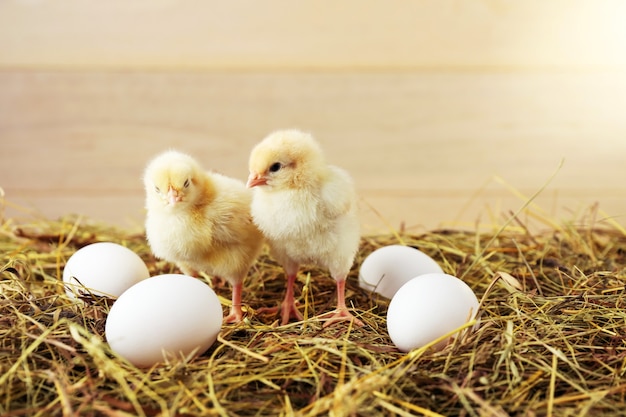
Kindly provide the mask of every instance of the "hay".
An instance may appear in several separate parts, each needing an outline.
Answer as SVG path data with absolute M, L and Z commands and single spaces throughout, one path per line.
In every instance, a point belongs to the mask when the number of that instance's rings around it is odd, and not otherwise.
M 145 260 L 152 274 L 173 272 L 172 266 L 152 258 L 143 236 L 70 217 L 58 221 L 4 222 L 0 237 L 0 416 L 186 416 L 207 415 L 398 416 L 615 415 L 623 412 L 626 388 L 626 295 L 626 236 L 617 225 L 593 223 L 584 227 L 569 223 L 542 233 L 532 234 L 516 220 L 487 232 L 435 231 L 417 236 L 400 233 L 364 238 L 348 284 L 347 297 L 366 326 L 357 329 L 343 322 L 324 329 L 316 319 L 279 327 L 274 316 L 254 315 L 252 308 L 277 305 L 285 290 L 281 269 L 264 253 L 245 284 L 244 300 L 248 305 L 248 317 L 242 325 L 225 325 L 218 341 L 204 354 L 194 359 L 185 358 L 148 369 L 138 369 L 112 354 L 104 339 L 104 325 L 110 302 L 104 299 L 88 299 L 79 306 L 66 297 L 60 279 L 65 262 L 77 248 L 96 241 L 113 241 L 128 246 Z M 376 248 L 393 243 L 412 245 L 431 255 L 449 273 L 463 278 L 482 300 L 480 329 L 438 353 L 423 348 L 404 355 L 395 349 L 386 332 L 385 315 L 388 302 L 360 289 L 357 284 L 358 268 L 364 257 Z M 333 308 L 335 283 L 318 269 L 308 269 L 300 274 L 301 299 L 309 318 Z M 230 297 L 230 288 L 215 289 L 225 301 Z

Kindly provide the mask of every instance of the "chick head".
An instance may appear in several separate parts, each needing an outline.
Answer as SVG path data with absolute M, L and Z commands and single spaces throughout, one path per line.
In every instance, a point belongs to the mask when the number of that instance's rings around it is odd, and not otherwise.
M 184 205 L 194 201 L 198 193 L 198 182 L 201 177 L 201 169 L 195 160 L 191 157 L 185 154 L 175 151 L 168 151 L 161 154 L 149 163 L 144 176 L 144 184 L 148 197 L 161 202 L 165 206 L 175 206 Z
M 250 173 L 247 184 L 249 188 L 259 186 L 268 187 L 272 189 L 286 189 L 301 188 L 317 183 L 323 174 L 325 165 L 323 153 L 319 145 L 311 135 L 297 130 L 281 130 L 271 134 L 253 148 L 249 161 L 249 169 Z

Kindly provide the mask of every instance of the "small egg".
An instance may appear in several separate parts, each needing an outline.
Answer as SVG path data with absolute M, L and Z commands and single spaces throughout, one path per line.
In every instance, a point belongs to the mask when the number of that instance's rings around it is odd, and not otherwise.
M 117 297 L 133 285 L 149 277 L 149 270 L 141 258 L 131 250 L 121 245 L 110 242 L 98 242 L 86 246 L 78 250 L 69 258 L 63 271 L 63 276 L 66 292 L 70 297 L 75 297 L 80 294 L 90 294 Z
M 438 273 L 420 275 L 406 283 L 396 292 L 389 305 L 387 315 L 387 326 L 389 335 L 395 345 L 399 350 L 407 352 L 413 349 L 422 347 L 444 335 L 462 326 L 476 316 L 479 304 L 476 296 L 469 286 L 461 280 L 451 275 Z M 433 347 L 438 350 L 444 347 L 450 340 L 443 340 Z
M 412 247 L 399 245 L 389 245 L 378 249 L 374 251 L 365 258 L 360 268 L 359 277 L 359 283 L 360 287 L 367 290 L 376 292 L 385 297 L 391 299 L 399 288 L 411 279 L 423 274 L 432 273 L 443 273 L 443 271 L 436 261 L 424 253 Z
M 207 284 L 198 279 L 183 274 L 166 274 L 152 277 L 138 283 L 127 290 L 114 302 L 106 319 L 105 332 L 107 341 L 112 350 L 138 367 L 148 367 L 170 359 L 202 354 L 214 343 L 221 328 L 223 317 L 222 307 L 216 294 Z

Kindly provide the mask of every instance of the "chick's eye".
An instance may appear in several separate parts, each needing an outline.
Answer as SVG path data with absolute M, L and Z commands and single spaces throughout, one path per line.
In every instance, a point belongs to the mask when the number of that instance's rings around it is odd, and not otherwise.
M 186 181 L 185 179 L 184 186 L 185 188 L 189 187 L 190 183 L 189 179 L 187 179 Z
M 155 186 L 154 188 L 157 193 L 160 193 L 160 190 L 158 186 Z
M 282 164 L 279 162 L 274 162 L 269 168 L 269 172 L 270 172 L 274 173 L 278 171 L 282 168 Z

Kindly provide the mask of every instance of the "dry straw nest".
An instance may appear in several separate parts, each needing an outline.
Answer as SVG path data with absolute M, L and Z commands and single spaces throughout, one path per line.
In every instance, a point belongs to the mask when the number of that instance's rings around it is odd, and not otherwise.
M 514 218 L 493 229 L 473 232 L 442 230 L 417 235 L 398 233 L 364 238 L 348 284 L 347 298 L 366 325 L 361 329 L 342 323 L 325 328 L 315 319 L 279 327 L 273 317 L 255 315 L 253 308 L 277 304 L 284 292 L 283 271 L 266 254 L 261 257 L 244 285 L 249 317 L 242 324 L 225 326 L 217 342 L 205 354 L 145 369 L 138 369 L 111 353 L 104 337 L 104 325 L 111 300 L 93 298 L 77 304 L 66 297 L 60 279 L 65 262 L 80 247 L 98 241 L 113 241 L 131 248 L 145 260 L 152 275 L 173 272 L 172 266 L 152 258 L 144 236 L 70 217 L 56 221 L 2 222 L 0 241 L 0 416 L 127 416 L 265 415 L 270 416 L 397 416 L 616 415 L 625 413 L 626 329 L 625 297 L 626 233 L 617 223 L 592 221 L 551 224 L 547 231 L 532 233 Z M 482 299 L 479 330 L 437 352 L 422 348 L 406 354 L 396 351 L 387 334 L 385 320 L 388 302 L 357 287 L 358 268 L 364 257 L 380 246 L 398 243 L 414 246 L 433 257 L 449 273 L 462 278 Z M 300 274 L 301 299 L 310 317 L 333 308 L 335 284 L 324 271 L 309 269 Z M 230 288 L 215 289 L 227 305 Z

